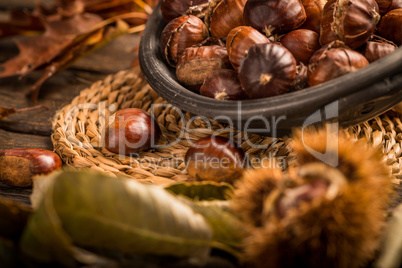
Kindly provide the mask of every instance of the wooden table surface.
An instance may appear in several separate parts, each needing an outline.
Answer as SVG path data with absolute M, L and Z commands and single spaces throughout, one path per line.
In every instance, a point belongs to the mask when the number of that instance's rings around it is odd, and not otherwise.
M 38 103 L 48 106 L 49 110 L 40 110 L 15 114 L 0 120 L 0 150 L 14 148 L 27 147 L 34 148 L 53 149 L 50 137 L 52 131 L 51 126 L 51 120 L 57 110 L 70 102 L 81 90 L 90 86 L 93 82 L 105 78 L 108 74 L 115 73 L 121 70 L 130 68 L 137 55 L 131 51 L 139 44 L 140 35 L 126 35 L 118 38 L 99 50 L 79 60 L 70 68 L 49 79 L 42 87 Z M 41 72 L 37 71 L 21 79 L 15 77 L 0 79 L 0 107 L 8 107 L 21 108 L 28 107 L 33 105 L 25 95 L 30 86 L 41 76 Z M 8 186 L 0 182 L 0 196 L 13 199 L 28 204 L 30 203 L 29 196 L 32 189 L 25 189 Z M 33 7 L 36 0 L 0 0 L 0 19 L 5 17 L 9 8 Z M 0 63 L 14 55 L 18 55 L 18 51 L 12 39 L 0 39 Z M 402 185 L 397 185 L 398 193 L 393 204 L 402 203 Z
M 14 148 L 27 147 L 34 148 L 53 149 L 50 137 L 52 131 L 51 126 L 51 121 L 56 111 L 71 101 L 83 89 L 89 87 L 92 83 L 120 70 L 129 68 L 137 56 L 132 50 L 139 44 L 140 35 L 125 35 L 116 39 L 99 50 L 81 59 L 68 69 L 49 79 L 42 87 L 38 103 L 48 106 L 49 110 L 40 110 L 15 114 L 0 120 L 0 150 Z M 23 78 L 13 77 L 0 79 L 0 107 L 12 108 L 21 108 L 34 106 L 25 95 L 30 86 L 42 75 L 42 71 L 36 71 Z M 29 204 L 29 195 L 32 190 L 13 187 L 0 183 L 0 195 L 7 198 L 11 198 Z M 0 5 L 0 18 L 5 18 L 9 8 L 33 7 L 35 0 L 1 0 Z M 12 38 L 7 39 L 0 39 L 0 63 L 19 53 Z

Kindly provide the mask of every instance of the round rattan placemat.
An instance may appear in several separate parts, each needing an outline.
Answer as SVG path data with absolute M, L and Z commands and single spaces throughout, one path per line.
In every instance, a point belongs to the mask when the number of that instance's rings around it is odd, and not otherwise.
M 113 175 L 128 176 L 147 183 L 162 184 L 192 179 L 187 176 L 184 163 L 184 156 L 191 142 L 217 133 L 221 136 L 230 137 L 235 139 L 252 161 L 256 159 L 265 159 L 272 166 L 291 162 L 291 150 L 288 145 L 288 139 L 278 139 L 240 131 L 207 118 L 199 117 L 181 111 L 177 108 L 167 103 L 152 90 L 145 80 L 139 68 L 121 71 L 93 84 L 88 88 L 84 90 L 69 104 L 57 112 L 54 118 L 52 140 L 55 151 L 59 154 L 66 165 L 78 168 L 97 170 Z M 143 152 L 135 156 L 124 156 L 115 154 L 102 147 L 103 135 L 109 116 L 119 109 L 132 108 L 140 108 L 152 114 L 160 126 L 163 134 L 161 143 L 165 145 L 158 148 Z M 392 171 L 393 181 L 398 184 L 402 177 L 402 115 L 396 112 L 390 111 L 369 121 L 345 130 L 351 139 L 367 138 L 368 142 L 375 147 L 380 147 L 384 155 L 384 160 Z

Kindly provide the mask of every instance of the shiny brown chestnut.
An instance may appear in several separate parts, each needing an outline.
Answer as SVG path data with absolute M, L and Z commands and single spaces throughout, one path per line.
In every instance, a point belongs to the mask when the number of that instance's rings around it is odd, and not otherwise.
M 21 187 L 28 187 L 32 186 L 32 178 L 37 175 L 43 175 L 48 174 L 62 167 L 62 162 L 59 156 L 55 153 L 51 151 L 43 149 L 27 148 L 17 148 L 13 149 L 8 149 L 0 152 L 0 180 L 4 183 L 12 186 Z
M 390 7 L 391 7 L 392 1 L 393 0 L 376 0 L 377 3 L 379 8 L 379 12 L 381 16 L 387 13 Z
M 185 162 L 187 169 L 189 175 L 197 180 L 208 181 L 226 182 L 231 183 L 240 178 L 244 168 L 245 168 L 245 156 L 243 151 L 234 143 L 224 137 L 212 136 L 197 141 L 190 146 L 185 156 Z
M 300 27 L 300 28 L 307 29 L 317 32 L 319 35 L 320 31 L 321 17 L 324 6 L 327 1 L 325 0 L 302 0 L 302 4 L 304 7 L 306 14 L 306 20 Z
M 193 15 L 202 18 L 205 16 L 205 13 L 209 5 L 210 0 L 162 0 L 160 8 L 161 8 L 161 12 L 162 16 L 166 23 L 170 22 L 172 20 L 177 17 L 185 15 Z
M 394 51 L 398 48 L 394 43 L 379 36 L 374 36 L 370 38 L 371 39 L 367 42 L 364 52 L 363 50 L 363 54 L 370 63 L 375 61 L 385 56 Z
M 238 74 L 235 70 L 227 69 L 223 69 L 221 70 L 217 70 L 208 75 L 200 89 L 200 94 L 204 96 L 221 100 L 243 100 L 248 98 L 247 94 L 243 89 L 240 83 L 238 78 Z
M 135 108 L 128 108 L 116 112 L 112 117 L 111 123 L 110 123 L 105 132 L 105 148 L 114 153 L 124 155 L 128 155 L 149 149 L 155 146 L 159 142 L 161 132 L 159 126 L 151 116 L 143 110 Z
M 223 0 L 219 1 L 213 1 L 216 6 L 211 6 L 211 12 L 210 17 L 206 17 L 207 22 L 206 23 L 209 27 L 212 36 L 218 38 L 225 39 L 229 32 L 234 28 L 238 26 L 244 25 L 243 16 L 243 11 L 246 0 Z
M 303 64 L 308 65 L 311 57 L 317 50 L 321 48 L 319 41 L 319 35 L 315 32 L 311 30 L 305 29 L 298 29 L 290 32 L 282 36 L 279 41 L 282 45 L 290 51 L 298 62 L 302 62 Z
M 391 6 L 389 7 L 388 12 L 395 9 L 402 9 L 402 0 L 392 0 Z
M 292 54 L 286 48 L 279 44 L 273 43 L 266 44 L 256 44 L 250 48 L 247 55 L 242 62 L 239 69 L 239 79 L 242 86 L 248 95 L 250 99 L 269 97 L 279 95 L 289 91 L 289 87 L 296 74 L 296 61 Z
M 370 37 L 374 34 L 375 28 L 380 18 L 378 6 L 375 0 L 329 0 L 324 7 L 322 15 L 321 23 L 320 42 L 322 46 L 336 40 L 341 40 L 348 46 L 353 49 L 358 48 L 366 44 Z
M 379 7 L 380 13 L 381 16 L 385 15 L 388 12 L 395 9 L 399 9 L 402 8 L 402 0 L 376 0 L 377 3 Z
M 306 19 L 306 14 L 301 1 L 297 0 L 248 0 L 244 7 L 243 15 L 245 24 L 265 33 L 268 37 L 272 34 L 282 34 L 295 29 L 302 25 Z
M 314 86 L 328 81 L 346 74 L 352 72 L 369 65 L 368 61 L 363 55 L 358 52 L 344 46 L 340 45 L 336 46 L 331 45 L 335 43 L 342 44 L 342 42 L 333 42 L 322 48 L 315 53 L 311 59 L 308 68 L 308 82 L 309 86 Z
M 396 45 L 401 46 L 402 44 L 402 8 L 398 9 L 393 9 L 383 16 L 378 26 L 378 33 L 383 37 L 395 43 Z
M 214 71 L 231 67 L 227 53 L 226 48 L 221 46 L 214 45 L 210 46 L 192 47 L 188 48 L 184 51 L 177 64 L 176 72 L 176 76 L 180 83 L 184 84 L 189 88 L 193 90 L 198 91 L 204 80 L 208 75 Z
M 248 51 L 250 47 L 256 44 L 269 43 L 269 39 L 258 31 L 251 27 L 247 26 L 240 26 L 231 30 L 227 36 L 226 45 L 227 50 L 230 62 L 235 70 L 238 70 L 241 60 L 246 56 Z
M 169 22 L 163 30 L 161 34 L 161 48 L 163 57 L 165 58 L 169 65 L 176 66 L 176 64 L 181 55 L 187 47 L 190 47 L 199 43 L 209 36 L 208 30 L 202 20 L 192 15 L 187 15 L 176 18 Z

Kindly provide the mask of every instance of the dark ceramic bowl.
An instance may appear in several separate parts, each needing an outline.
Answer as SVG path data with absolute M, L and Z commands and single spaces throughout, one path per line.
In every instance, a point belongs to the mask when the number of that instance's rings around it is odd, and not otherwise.
M 357 71 L 332 80 L 326 83 L 299 91 L 268 98 L 240 101 L 229 101 L 217 100 L 199 95 L 185 88 L 177 81 L 174 68 L 170 67 L 162 58 L 160 44 L 160 36 L 165 24 L 158 4 L 148 21 L 140 43 L 139 58 L 142 71 L 149 84 L 159 95 L 170 103 L 185 111 L 232 124 L 236 127 L 251 132 L 275 136 L 280 136 L 289 133 L 293 127 L 305 126 L 330 119 L 337 119 L 340 126 L 345 127 L 360 123 L 381 114 L 402 100 L 402 47 L 389 55 Z

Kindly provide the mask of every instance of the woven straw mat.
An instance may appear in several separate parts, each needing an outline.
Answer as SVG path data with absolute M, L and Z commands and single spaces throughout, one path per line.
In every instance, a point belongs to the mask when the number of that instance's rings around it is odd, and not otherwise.
M 204 118 L 194 118 L 192 114 L 186 113 L 180 114 L 178 108 L 168 104 L 152 90 L 145 80 L 139 68 L 117 72 L 108 76 L 103 80 L 95 82 L 91 87 L 84 90 L 68 105 L 59 110 L 54 118 L 52 140 L 55 151 L 59 154 L 66 165 L 78 168 L 95 170 L 114 175 L 133 177 L 144 183 L 163 184 L 179 181 L 190 180 L 185 170 L 184 157 L 190 143 L 219 131 L 219 136 L 228 136 L 233 133 L 236 141 L 243 141 L 240 145 L 251 160 L 258 157 L 275 160 L 278 164 L 289 158 L 288 139 L 283 140 L 259 135 L 241 132 L 212 120 Z M 142 152 L 136 157 L 131 157 L 114 154 L 102 147 L 102 139 L 108 117 L 118 110 L 131 107 L 140 108 L 151 113 L 151 104 L 164 104 L 152 109 L 153 115 L 161 127 L 162 134 L 162 143 L 171 145 Z M 390 111 L 369 121 L 345 130 L 351 139 L 366 138 L 375 147 L 380 147 L 384 155 L 384 160 L 392 171 L 393 182 L 398 184 L 402 178 L 402 115 L 396 112 Z M 250 147 L 248 140 L 253 144 L 258 144 L 260 148 Z

